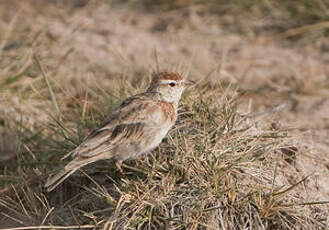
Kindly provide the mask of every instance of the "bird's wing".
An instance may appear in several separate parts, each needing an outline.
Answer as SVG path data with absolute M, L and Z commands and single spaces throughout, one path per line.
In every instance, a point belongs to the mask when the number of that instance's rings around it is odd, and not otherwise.
M 74 150 L 66 156 L 64 158 L 70 155 L 74 157 L 89 158 L 106 152 L 110 152 L 114 147 L 120 144 L 138 143 L 143 135 L 144 131 L 143 129 L 148 120 L 146 114 L 155 109 L 157 105 L 140 96 L 134 96 L 136 97 L 129 98 L 120 105 L 103 124 L 102 128 L 95 130 Z

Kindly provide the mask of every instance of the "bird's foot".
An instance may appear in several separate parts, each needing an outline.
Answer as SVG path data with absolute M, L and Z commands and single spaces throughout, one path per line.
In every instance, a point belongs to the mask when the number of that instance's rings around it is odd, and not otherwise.
M 117 168 L 120 172 L 121 174 L 125 176 L 125 174 L 121 166 L 122 162 L 119 161 L 118 160 L 115 164 Z

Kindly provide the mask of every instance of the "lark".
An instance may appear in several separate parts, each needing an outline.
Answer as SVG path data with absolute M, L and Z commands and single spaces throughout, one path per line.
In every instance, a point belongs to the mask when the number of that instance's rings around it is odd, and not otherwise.
M 49 177 L 45 185 L 47 191 L 51 191 L 61 183 L 68 177 L 82 167 L 99 160 L 104 159 L 114 159 L 118 168 L 122 170 L 120 166 L 122 162 L 128 159 L 134 159 L 142 154 L 147 153 L 158 146 L 175 123 L 177 117 L 178 103 L 185 88 L 195 82 L 183 79 L 180 74 L 173 72 L 161 72 L 154 75 L 150 85 L 146 92 L 130 97 L 123 101 L 119 107 L 106 119 L 100 128 L 90 133 L 80 145 L 61 159 L 71 156 L 72 160 L 60 171 L 56 174 Z

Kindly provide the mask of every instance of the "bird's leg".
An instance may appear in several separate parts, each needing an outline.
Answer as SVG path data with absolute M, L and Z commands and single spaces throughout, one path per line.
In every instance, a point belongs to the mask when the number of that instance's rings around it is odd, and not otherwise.
M 121 161 L 116 161 L 115 166 L 116 164 L 117 169 L 119 170 L 122 175 L 126 175 L 125 174 L 121 166 L 122 161 L 121 163 Z

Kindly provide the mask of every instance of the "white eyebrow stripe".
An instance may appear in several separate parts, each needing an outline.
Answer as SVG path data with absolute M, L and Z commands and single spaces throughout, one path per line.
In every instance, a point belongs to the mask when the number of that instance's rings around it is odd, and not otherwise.
M 160 83 L 163 84 L 175 83 L 179 83 L 181 81 L 169 80 L 161 80 Z

